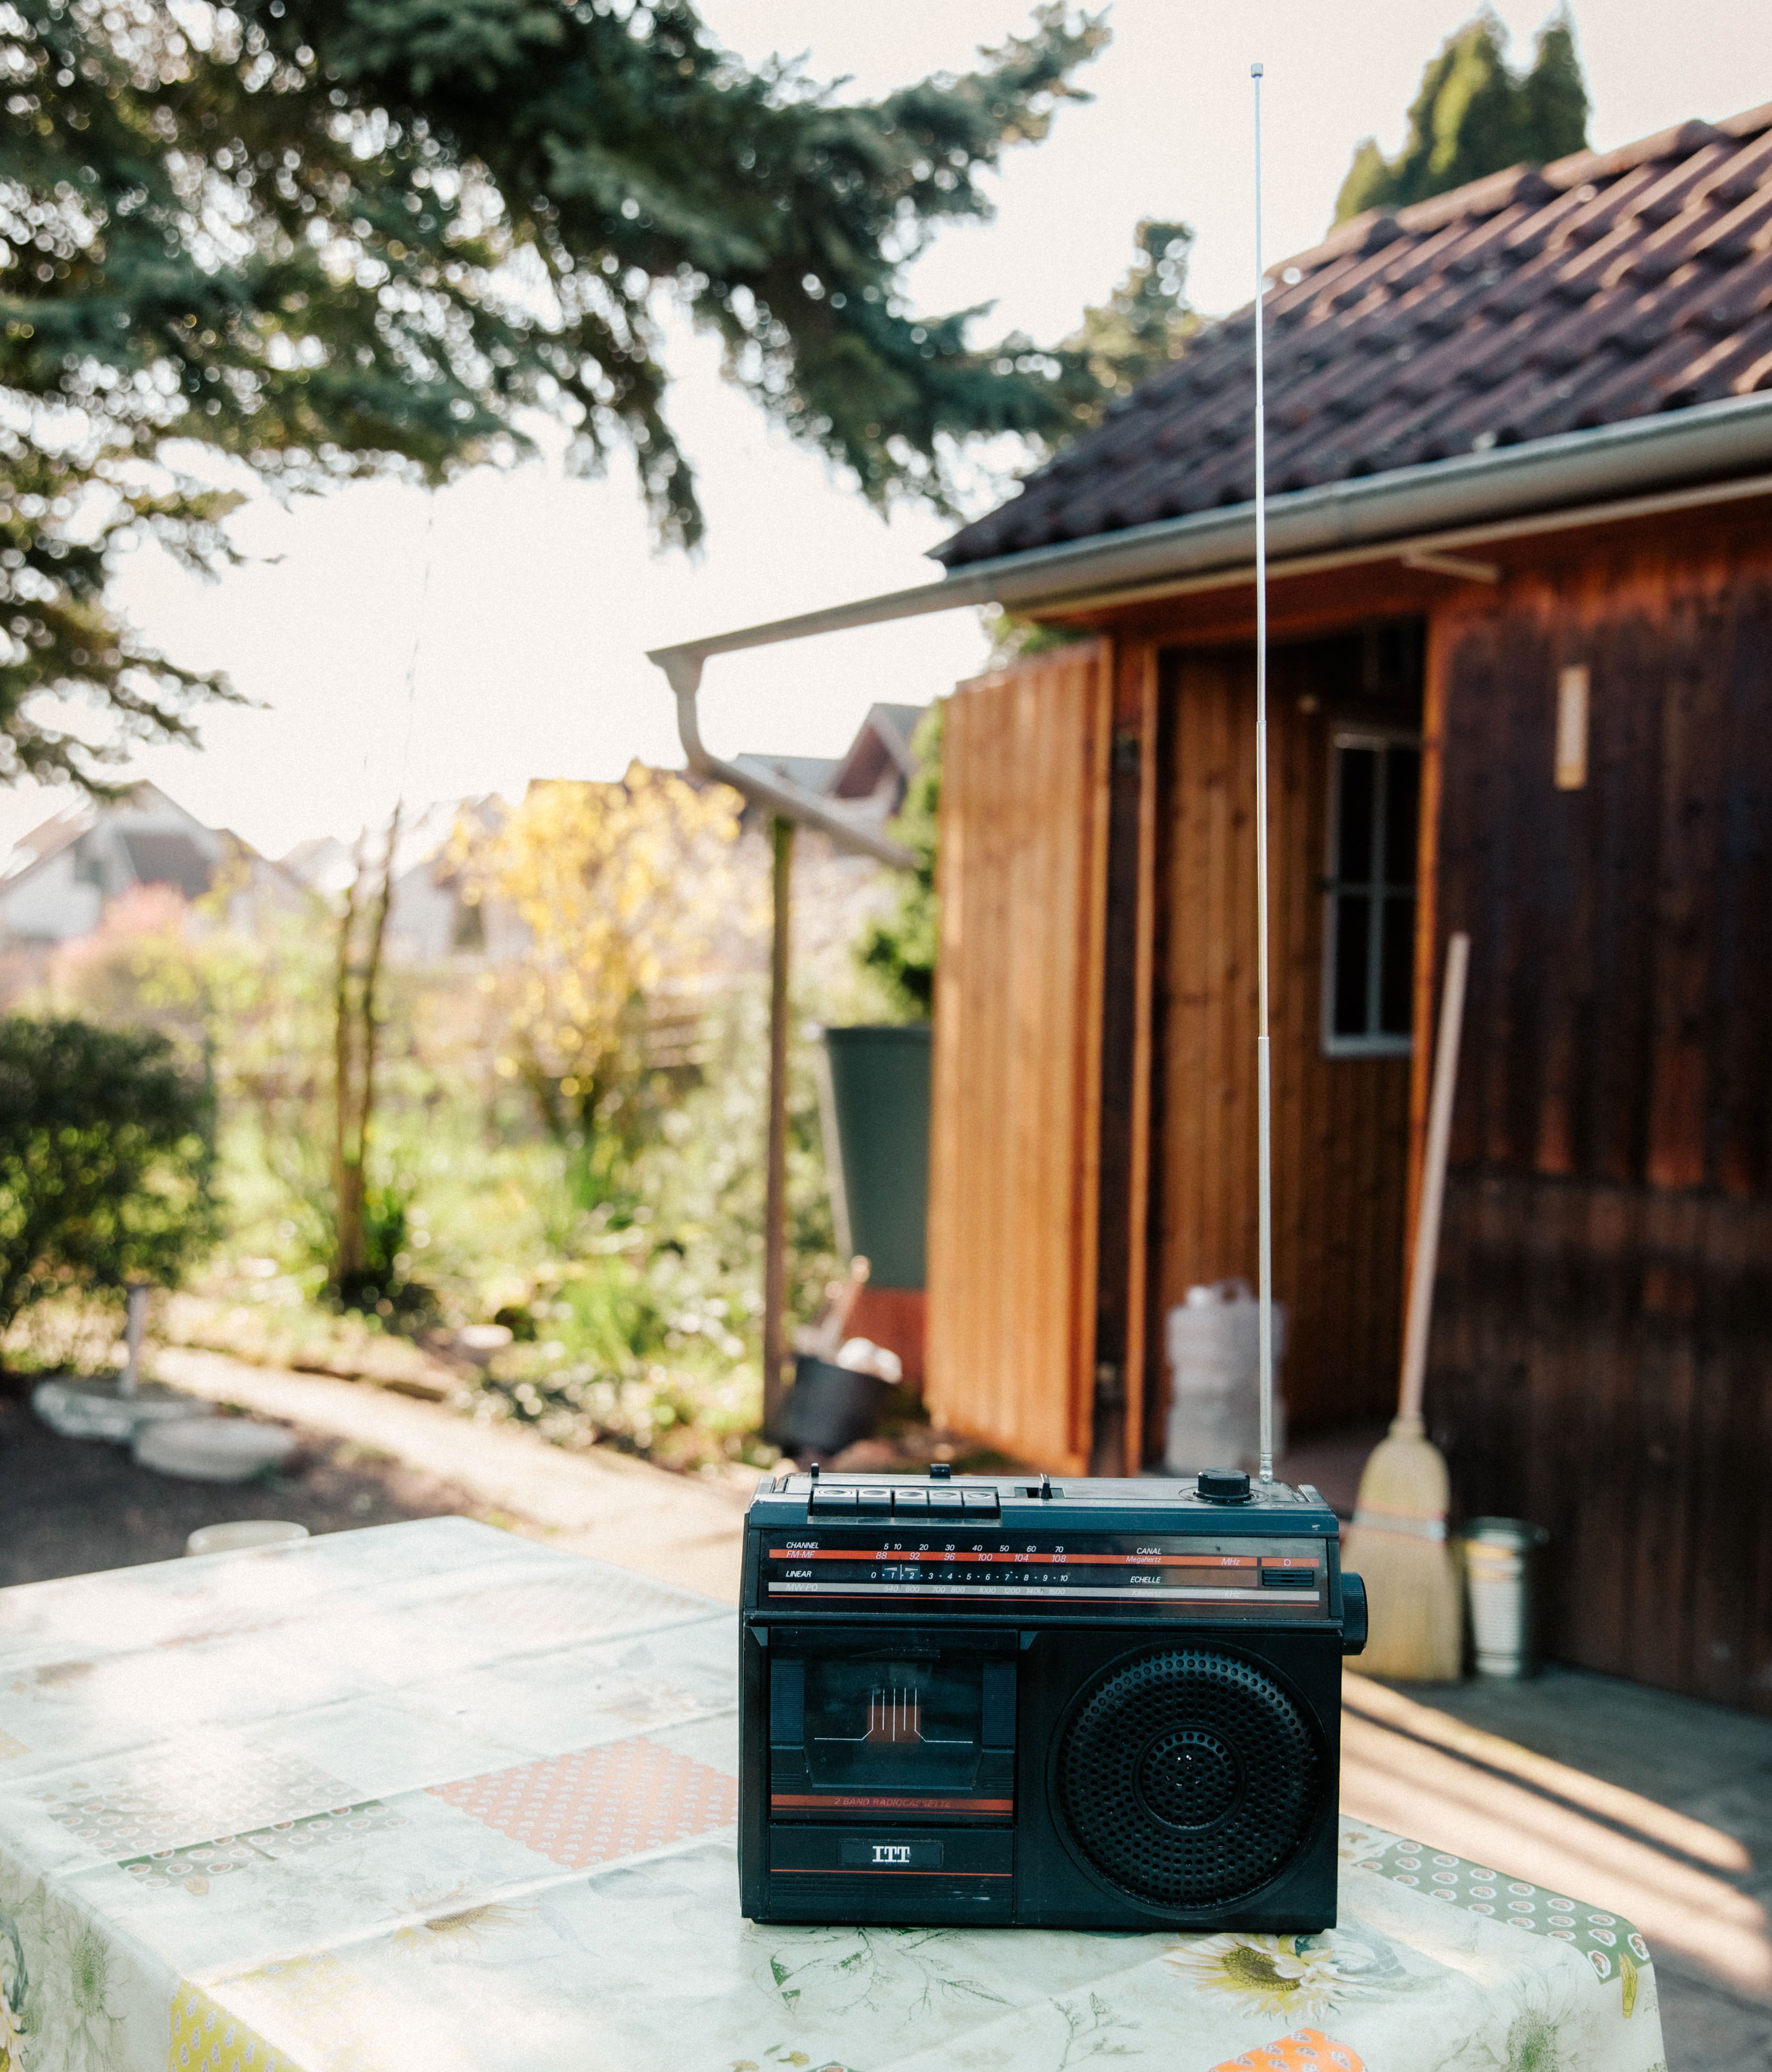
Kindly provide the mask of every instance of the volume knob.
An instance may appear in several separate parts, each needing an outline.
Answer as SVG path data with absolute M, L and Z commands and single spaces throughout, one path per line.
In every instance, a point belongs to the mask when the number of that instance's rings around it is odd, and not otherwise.
M 1196 1494 L 1204 1501 L 1223 1503 L 1241 1503 L 1251 1500 L 1250 1478 L 1244 1470 L 1227 1469 L 1202 1470 L 1197 1477 Z

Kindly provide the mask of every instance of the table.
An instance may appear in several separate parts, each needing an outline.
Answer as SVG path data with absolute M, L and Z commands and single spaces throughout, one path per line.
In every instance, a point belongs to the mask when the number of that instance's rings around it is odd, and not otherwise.
M 734 1615 L 706 1599 L 460 1519 L 436 1519 L 0 1591 L 0 2072 L 1206 2072 L 1222 2066 L 1344 2072 L 1650 2072 L 1663 2058 L 1647 1949 L 1625 1921 L 1365 1825 L 1344 1822 L 1339 1926 L 1316 1937 L 755 1927 L 737 1913 Z

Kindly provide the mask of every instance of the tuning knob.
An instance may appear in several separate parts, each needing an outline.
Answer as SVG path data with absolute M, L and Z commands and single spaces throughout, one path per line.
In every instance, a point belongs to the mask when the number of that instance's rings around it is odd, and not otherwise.
M 1343 1571 L 1341 1579 L 1343 1612 L 1342 1652 L 1346 1656 L 1356 1656 L 1363 1651 L 1368 1638 L 1368 1614 L 1367 1597 L 1364 1580 L 1358 1573 Z
M 1222 1503 L 1243 1503 L 1252 1499 L 1248 1474 L 1240 1470 L 1210 1469 L 1200 1470 L 1197 1478 L 1196 1494 L 1203 1501 Z

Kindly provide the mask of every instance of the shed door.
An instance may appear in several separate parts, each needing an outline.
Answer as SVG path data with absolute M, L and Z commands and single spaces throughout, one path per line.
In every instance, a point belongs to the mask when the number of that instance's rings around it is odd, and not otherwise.
M 1407 625 L 1272 649 L 1269 674 L 1271 932 L 1275 1293 L 1289 1313 L 1282 1384 L 1293 1429 L 1307 1431 L 1381 1417 L 1396 1397 L 1407 1182 L 1417 811 L 1414 782 L 1420 711 L 1418 651 Z M 1255 732 L 1253 658 L 1245 649 L 1173 652 L 1166 660 L 1161 761 L 1152 1243 L 1146 1453 L 1160 1451 L 1167 1404 L 1163 1316 L 1195 1284 L 1256 1274 Z
M 942 923 L 935 1008 L 928 1263 L 928 1403 L 933 1417 L 1023 1459 L 1070 1474 L 1087 1467 L 1093 1374 L 1101 977 L 1111 697 L 1109 649 L 1091 641 L 959 686 L 945 714 L 939 843 Z

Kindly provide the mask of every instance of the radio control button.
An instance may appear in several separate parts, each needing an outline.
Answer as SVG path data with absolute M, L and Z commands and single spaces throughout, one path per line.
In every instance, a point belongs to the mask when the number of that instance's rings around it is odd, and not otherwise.
M 964 1507 L 964 1493 L 960 1489 L 949 1487 L 931 1489 L 927 1493 L 928 1508 L 931 1514 L 948 1517 L 957 1517 L 962 1513 Z
M 961 1492 L 964 1513 L 968 1517 L 989 1515 L 993 1518 L 1000 1515 L 999 1499 L 996 1490 L 965 1489 Z
M 853 1486 L 820 1485 L 814 1487 L 810 1501 L 811 1511 L 815 1515 L 823 1517 L 834 1515 L 851 1517 L 856 1516 L 856 1491 Z
M 930 1507 L 928 1491 L 922 1489 L 898 1489 L 893 1492 L 892 1506 L 894 1514 L 902 1515 L 911 1512 L 927 1516 Z
M 1210 1469 L 1201 1470 L 1197 1477 L 1196 1494 L 1201 1500 L 1214 1503 L 1242 1503 L 1252 1499 L 1248 1474 L 1240 1470 Z
M 890 1487 L 862 1486 L 855 1490 L 856 1511 L 861 1517 L 880 1518 L 890 1516 L 892 1507 L 892 1491 Z
M 1314 1565 L 1306 1567 L 1290 1568 L 1263 1567 L 1260 1579 L 1263 1588 L 1272 1588 L 1316 1590 L 1319 1572 Z

